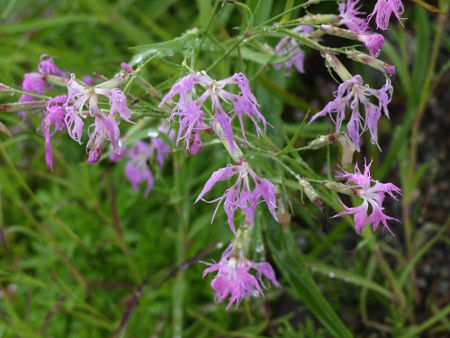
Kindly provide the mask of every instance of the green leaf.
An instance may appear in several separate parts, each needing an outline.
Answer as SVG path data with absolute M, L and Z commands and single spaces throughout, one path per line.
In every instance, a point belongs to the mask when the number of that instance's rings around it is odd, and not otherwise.
M 305 264 L 296 246 L 292 233 L 282 230 L 281 226 L 271 219 L 267 219 L 266 230 L 266 239 L 269 245 L 274 261 L 283 275 L 294 290 L 296 295 L 303 300 L 305 304 L 317 318 L 328 330 L 334 337 L 354 337 L 342 322 L 324 296 L 315 282 Z
M 199 44 L 199 39 L 197 39 L 199 34 L 199 30 L 195 28 L 188 31 L 181 36 L 165 42 L 158 43 L 132 47 L 137 53 L 133 58 L 130 63 L 132 65 L 139 63 L 151 57 L 162 57 L 171 56 L 179 52 L 186 52 L 186 50 L 191 49 L 195 46 L 197 41 Z

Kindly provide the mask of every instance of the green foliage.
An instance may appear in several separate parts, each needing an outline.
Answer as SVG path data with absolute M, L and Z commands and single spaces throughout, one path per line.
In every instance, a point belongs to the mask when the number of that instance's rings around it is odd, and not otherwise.
M 34 70 L 41 54 L 54 55 L 59 68 L 73 70 L 79 77 L 96 73 L 112 77 L 121 61 L 128 61 L 137 69 L 124 89 L 137 101 L 131 109 L 140 122 L 124 130 L 128 143 L 151 135 L 167 113 L 157 107 L 159 98 L 182 74 L 205 69 L 217 79 L 244 70 L 271 127 L 259 141 L 254 133 L 249 133 L 248 161 L 277 186 L 286 222 L 275 223 L 260 206 L 252 242 L 259 259 L 273 259 L 282 288 L 267 289 L 266 299 L 256 298 L 244 301 L 238 309 L 226 311 L 224 304 L 214 303 L 209 277 L 202 279 L 203 261 L 219 260 L 221 250 L 232 238 L 222 211 L 209 224 L 215 205 L 193 203 L 210 173 L 230 162 L 218 141 L 210 136 L 200 154 L 188 158 L 181 147 L 173 147 L 172 159 L 161 169 L 153 163 L 156 185 L 148 199 L 133 191 L 123 175 L 124 163 L 112 164 L 106 158 L 98 165 L 86 165 L 84 148 L 61 136 L 55 143 L 55 173 L 50 173 L 44 165 L 43 139 L 35 132 L 40 122 L 39 113 L 30 114 L 27 123 L 21 122 L 14 111 L 0 111 L 0 326 L 0 337 L 330 337 L 365 337 L 375 330 L 380 336 L 413 337 L 449 332 L 449 305 L 440 306 L 435 292 L 428 295 L 425 311 L 417 305 L 416 269 L 425 255 L 438 243 L 448 243 L 448 223 L 436 225 L 418 220 L 422 198 L 417 196 L 422 183 L 433 184 L 436 162 L 418 164 L 417 141 L 422 117 L 439 81 L 448 72 L 449 64 L 439 61 L 440 52 L 449 52 L 449 38 L 443 29 L 450 1 L 439 0 L 440 16 L 429 12 L 418 5 L 407 4 L 406 27 L 392 27 L 382 55 L 397 67 L 395 110 L 392 121 L 384 121 L 381 138 L 393 139 L 384 145 L 385 152 L 374 158 L 375 179 L 401 182 L 403 198 L 396 212 L 403 223 L 394 227 L 395 240 L 388 233 L 355 235 L 350 218 L 330 219 L 341 208 L 337 194 L 321 184 L 332 176 L 332 164 L 339 162 L 339 147 L 333 143 L 317 151 L 307 145 L 318 136 L 331 132 L 329 124 L 322 121 L 307 125 L 307 115 L 327 102 L 316 87 L 335 87 L 320 57 L 320 45 L 304 43 L 311 66 L 303 77 L 295 73 L 290 77 L 272 67 L 284 58 L 274 56 L 269 47 L 274 45 L 304 9 L 305 1 L 232 1 L 132 0 L 22 1 L 8 0 L 0 11 L 1 64 L 0 83 L 14 84 L 11 91 L 0 92 L 0 104 L 16 101 L 23 73 Z M 309 201 L 308 189 L 313 189 L 326 205 L 319 207 Z M 371 81 L 379 81 L 372 71 L 355 64 L 351 72 L 363 71 Z M 325 1 L 308 1 L 323 9 L 332 5 Z M 308 186 L 301 185 L 293 176 L 308 179 Z M 286 26 L 277 31 L 271 24 L 281 21 Z M 374 153 L 376 147 L 369 145 L 367 153 Z

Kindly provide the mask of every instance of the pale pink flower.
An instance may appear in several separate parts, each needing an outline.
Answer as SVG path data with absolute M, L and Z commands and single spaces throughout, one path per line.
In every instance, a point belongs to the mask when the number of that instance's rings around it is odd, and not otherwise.
M 131 123 L 130 119 L 131 113 L 127 105 L 126 97 L 122 91 L 118 88 L 114 88 L 102 87 L 102 84 L 92 87 L 87 86 L 84 84 L 75 80 L 75 76 L 72 73 L 70 81 L 67 82 L 68 98 L 65 105 L 67 112 L 65 119 L 69 134 L 76 142 L 81 142 L 83 124 L 83 119 L 91 117 L 95 121 L 88 127 L 88 133 L 89 139 L 87 143 L 88 157 L 88 163 L 96 163 L 100 158 L 104 141 L 110 141 L 114 151 L 119 151 L 119 145 L 120 131 L 118 125 L 119 120 L 124 120 Z M 106 98 L 109 103 L 109 110 L 105 111 L 99 108 L 99 98 Z
M 378 135 L 377 137 L 378 122 L 383 112 L 388 117 L 389 117 L 387 104 L 390 102 L 393 90 L 390 80 L 386 79 L 385 85 L 379 89 L 373 89 L 363 83 L 361 75 L 357 75 L 339 85 L 338 90 L 334 93 L 335 99 L 327 104 L 324 109 L 313 116 L 310 122 L 328 114 L 336 127 L 336 131 L 340 131 L 348 107 L 351 113 L 347 126 L 349 136 L 358 151 L 360 151 L 360 136 L 368 129 L 370 133 L 372 143 L 378 145 Z M 378 100 L 377 104 L 373 103 L 369 100 L 370 96 Z M 360 110 L 362 105 L 365 111 L 364 118 Z

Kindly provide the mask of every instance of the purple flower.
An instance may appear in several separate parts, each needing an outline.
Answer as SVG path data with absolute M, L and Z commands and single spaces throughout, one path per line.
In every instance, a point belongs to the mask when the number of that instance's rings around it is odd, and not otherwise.
M 170 147 L 162 138 L 158 137 L 153 137 L 151 140 L 151 144 L 156 153 L 156 161 L 160 167 L 162 167 L 164 163 L 164 161 L 166 157 L 170 152 L 171 151 Z M 161 134 L 165 134 L 173 143 L 174 138 L 174 134 L 173 130 L 168 131 L 170 130 L 169 129 L 166 125 L 163 125 L 159 126 L 158 130 Z
M 238 176 L 236 182 L 225 191 L 223 195 L 211 201 L 206 201 L 209 203 L 219 202 L 213 215 L 213 220 L 221 203 L 223 202 L 223 206 L 228 219 L 228 223 L 233 233 L 235 233 L 234 218 L 235 212 L 239 209 L 245 214 L 247 223 L 254 225 L 254 216 L 257 205 L 262 198 L 275 220 L 277 220 L 276 207 L 275 187 L 268 180 L 261 178 L 249 167 L 247 163 L 243 162 L 242 164 L 236 165 L 229 165 L 214 172 L 206 183 L 203 189 L 195 201 L 196 203 L 200 200 L 204 200 L 203 198 L 213 187 L 217 183 L 221 181 L 227 180 L 236 175 Z M 252 190 L 250 178 L 252 179 L 254 188 Z
M 138 140 L 133 146 L 128 149 L 127 153 L 129 160 L 125 168 L 125 174 L 132 186 L 135 191 L 139 191 L 139 183 L 146 183 L 146 189 L 144 195 L 147 196 L 150 192 L 154 184 L 154 180 L 153 175 L 148 164 L 148 162 L 152 155 L 153 149 L 151 145 L 144 141 Z
M 262 122 L 264 131 L 266 128 L 266 121 L 258 109 L 258 105 L 255 97 L 251 91 L 248 81 L 245 75 L 241 73 L 236 73 L 231 77 L 218 81 L 212 79 L 204 72 L 194 73 L 184 77 L 175 84 L 163 99 L 160 104 L 160 107 L 167 103 L 176 96 L 178 96 L 178 100 L 175 104 L 170 116 L 170 120 L 177 118 L 180 126 L 179 127 L 177 138 L 177 145 L 180 140 L 184 140 L 187 151 L 194 153 L 200 149 L 202 145 L 200 136 L 200 132 L 211 127 L 206 124 L 204 110 L 204 105 L 208 98 L 211 103 L 210 107 L 212 112 L 211 120 L 214 122 L 212 126 L 219 137 L 227 139 L 232 150 L 234 150 L 235 144 L 231 124 L 236 115 L 240 123 L 243 135 L 245 139 L 245 131 L 243 121 L 244 114 L 251 119 L 255 126 L 258 134 L 261 134 L 262 130 L 257 123 Z M 240 94 L 234 94 L 224 88 L 228 85 L 237 85 L 240 90 Z M 195 86 L 200 86 L 203 92 L 199 97 L 196 92 Z M 233 107 L 228 113 L 224 108 L 222 103 Z
M 371 34 L 366 34 L 358 35 L 358 40 L 364 43 L 364 44 L 371 54 L 373 56 L 377 57 L 384 43 L 384 37 L 380 34 L 375 33 Z
M 22 85 L 22 90 L 26 91 L 40 95 L 44 94 L 45 90 L 49 85 L 46 80 L 46 75 L 58 75 L 63 77 L 67 76 L 65 72 L 61 71 L 54 63 L 53 59 L 49 58 L 45 55 L 41 55 L 41 60 L 38 66 L 38 72 L 25 73 Z M 19 99 L 19 102 L 28 102 L 37 101 L 36 97 L 26 94 L 22 94 Z M 26 112 L 20 112 L 19 114 L 23 120 L 26 118 Z
M 378 145 L 377 128 L 382 112 L 389 118 L 387 104 L 390 102 L 393 90 L 390 80 L 386 79 L 385 85 L 380 89 L 373 89 L 368 86 L 363 84 L 363 79 L 359 74 L 339 85 L 338 90 L 334 93 L 335 99 L 327 104 L 324 109 L 313 116 L 310 123 L 320 117 L 329 115 L 336 127 L 336 131 L 340 131 L 341 126 L 345 116 L 346 108 L 349 107 L 351 111 L 350 119 L 347 124 L 348 133 L 357 150 L 360 151 L 360 137 L 364 131 L 369 130 L 372 143 Z M 373 103 L 367 98 L 370 96 L 374 97 L 378 100 L 378 104 Z M 365 110 L 365 118 L 361 115 L 360 106 L 363 106 Z M 332 116 L 335 112 L 335 117 Z
M 389 21 L 392 14 L 394 14 L 397 19 L 401 22 L 401 16 L 404 11 L 404 6 L 401 0 L 378 0 L 376 4 L 372 13 L 368 17 L 370 21 L 375 15 L 376 24 L 378 29 L 384 30 L 388 30 Z
M 92 86 L 96 84 L 96 81 L 94 77 L 90 76 L 86 76 L 88 75 L 82 77 L 82 81 L 86 84 L 90 86 Z
M 38 69 L 41 74 L 46 75 L 57 75 L 63 77 L 67 77 L 67 73 L 63 71 L 60 70 L 55 64 L 52 58 L 47 55 L 41 55 L 41 60 L 38 66 Z
M 358 15 L 365 15 L 365 13 L 358 10 L 362 7 L 359 4 L 359 0 L 348 0 L 339 4 L 339 8 L 340 24 L 346 26 L 350 30 L 356 33 L 361 34 L 365 34 L 368 30 L 368 23 L 366 19 L 358 17 Z
M 77 81 L 72 73 L 70 81 L 67 82 L 68 98 L 66 104 L 67 113 L 65 119 L 70 137 L 76 141 L 81 142 L 83 119 L 90 117 L 94 118 L 94 122 L 89 126 L 88 131 L 89 140 L 87 144 L 88 154 L 88 163 L 96 163 L 100 158 L 102 151 L 102 145 L 104 141 L 110 141 L 114 151 L 119 151 L 119 145 L 120 131 L 118 125 L 120 119 L 130 122 L 131 113 L 126 102 L 126 97 L 122 91 L 118 88 L 108 88 L 102 87 L 102 84 L 92 87 L 88 87 Z M 99 107 L 98 102 L 100 96 L 108 99 L 110 107 L 109 111 L 104 111 Z
M 295 66 L 299 73 L 305 73 L 304 66 L 304 59 L 305 55 L 303 51 L 299 46 L 299 44 L 296 40 L 289 36 L 285 36 L 287 37 L 282 38 L 276 46 L 274 51 L 276 56 L 286 56 L 289 58 L 282 64 L 274 64 L 275 69 L 279 69 L 284 66 L 285 71 L 287 75 L 290 75 L 292 71 L 292 67 Z M 299 25 L 292 30 L 293 32 L 302 34 L 306 35 L 312 33 L 312 27 L 303 25 Z
M 121 68 L 122 69 L 129 73 L 132 73 L 134 70 L 130 65 L 124 62 L 123 62 L 120 64 Z
M 66 102 L 67 98 L 66 96 L 57 96 L 47 102 L 45 114 L 38 129 L 42 132 L 45 140 L 45 160 L 48 167 L 53 172 L 53 155 L 51 143 L 53 135 L 58 131 L 62 131 L 65 129 L 65 125 L 64 118 L 65 120 L 66 111 L 63 105 Z
M 33 72 L 31 73 L 26 73 L 23 80 L 22 85 L 22 90 L 42 95 L 43 95 L 45 91 L 47 84 L 44 78 L 40 73 Z M 34 97 L 26 94 L 22 94 L 19 99 L 19 102 L 29 102 L 34 101 L 37 99 Z
M 272 267 L 267 262 L 255 263 L 246 259 L 241 251 L 237 254 L 233 253 L 233 248 L 231 244 L 224 252 L 219 263 L 204 263 L 210 266 L 203 271 L 203 278 L 209 273 L 217 272 L 217 274 L 210 284 L 216 293 L 216 301 L 221 302 L 228 298 L 227 311 L 234 303 L 237 307 L 244 298 L 248 298 L 252 296 L 260 296 L 265 297 L 260 284 L 264 285 L 262 281 L 262 276 L 266 277 L 276 286 L 280 285 L 277 280 Z M 251 274 L 250 270 L 256 271 L 256 277 Z
M 151 137 L 151 143 L 139 140 L 129 147 L 121 146 L 119 141 L 119 146 L 115 151 L 112 145 L 110 147 L 112 151 L 110 155 L 110 160 L 116 162 L 127 155 L 128 161 L 125 168 L 125 175 L 130 182 L 133 188 L 137 191 L 140 183 L 147 183 L 147 187 L 144 195 L 147 196 L 151 190 L 154 184 L 154 178 L 148 163 L 154 155 L 159 166 L 162 167 L 165 159 L 170 152 L 170 148 L 161 137 Z M 170 140 L 174 140 L 174 132 L 168 128 L 164 123 L 158 127 L 159 134 L 165 134 Z
M 346 185 L 356 194 L 355 195 L 363 199 L 363 203 L 357 207 L 348 207 L 341 202 L 345 210 L 334 216 L 337 217 L 348 215 L 353 215 L 357 234 L 363 232 L 365 224 L 372 224 L 373 230 L 376 231 L 381 221 L 384 230 L 385 229 L 392 233 L 387 223 L 388 220 L 400 221 L 383 213 L 384 209 L 382 205 L 385 198 L 386 194 L 395 199 L 397 199 L 396 195 L 401 193 L 400 189 L 392 183 L 382 183 L 371 178 L 370 173 L 370 169 L 371 163 L 365 164 L 364 173 L 360 172 L 359 167 L 355 165 L 354 173 L 343 172 L 337 175 L 337 177 L 347 179 Z M 370 215 L 369 208 L 371 209 Z

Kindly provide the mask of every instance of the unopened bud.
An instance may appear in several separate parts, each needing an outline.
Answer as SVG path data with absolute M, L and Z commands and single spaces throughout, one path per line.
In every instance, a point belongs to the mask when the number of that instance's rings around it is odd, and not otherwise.
M 316 191 L 308 181 L 302 178 L 299 178 L 298 181 L 302 189 L 302 190 L 308 198 L 314 205 L 318 206 L 322 206 L 323 202 L 319 196 L 318 192 Z

